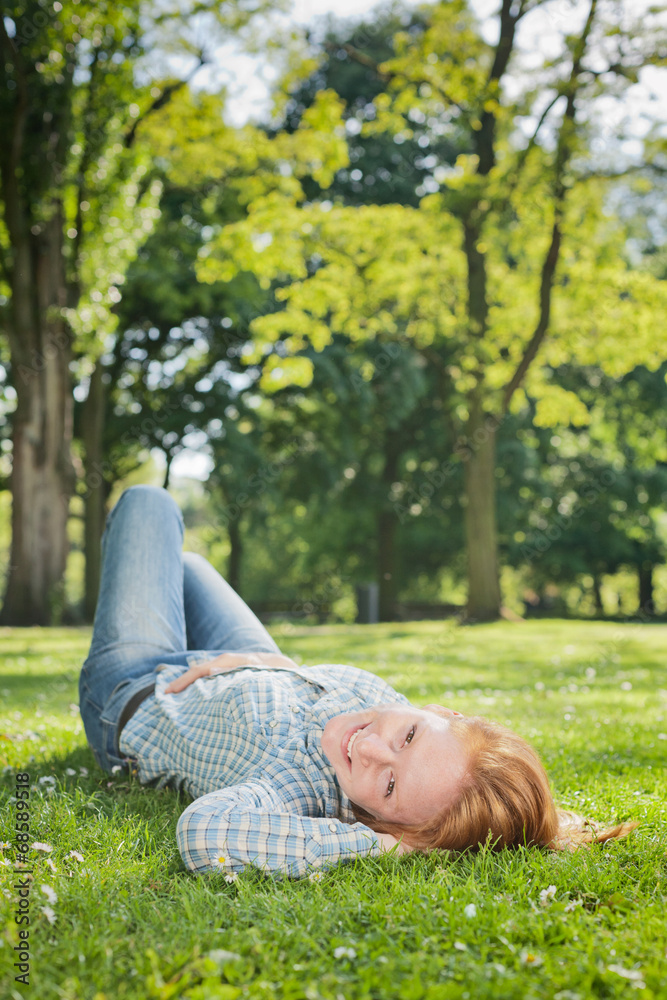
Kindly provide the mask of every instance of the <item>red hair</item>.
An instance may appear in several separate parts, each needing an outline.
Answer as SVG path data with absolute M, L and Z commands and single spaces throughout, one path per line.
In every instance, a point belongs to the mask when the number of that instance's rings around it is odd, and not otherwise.
M 571 849 L 582 843 L 600 842 L 629 833 L 638 824 L 625 823 L 601 831 L 582 817 L 556 808 L 544 768 L 536 752 L 520 737 L 507 728 L 480 717 L 448 717 L 451 730 L 459 738 L 467 750 L 468 762 L 456 799 L 430 821 L 418 827 L 381 821 L 354 803 L 350 803 L 356 818 L 378 832 L 405 838 L 405 842 L 414 848 L 424 850 L 436 848 L 460 851 L 488 844 L 495 848 L 535 845 L 555 849 Z

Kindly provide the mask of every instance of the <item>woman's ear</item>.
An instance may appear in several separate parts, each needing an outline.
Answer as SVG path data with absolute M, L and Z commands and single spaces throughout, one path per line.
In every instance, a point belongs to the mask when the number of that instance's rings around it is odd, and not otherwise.
M 423 707 L 423 711 L 429 711 L 441 717 L 461 717 L 462 713 L 451 709 L 447 707 L 435 704 L 428 704 Z

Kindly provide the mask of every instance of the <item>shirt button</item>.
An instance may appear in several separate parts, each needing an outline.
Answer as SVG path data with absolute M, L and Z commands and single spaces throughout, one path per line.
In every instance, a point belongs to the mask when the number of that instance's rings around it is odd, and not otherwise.
M 292 705 L 292 711 L 296 713 L 298 713 L 300 710 L 300 706 L 298 706 L 294 705 L 293 707 Z
M 336 832 L 337 828 L 336 824 L 332 823 L 329 823 L 329 827 L 330 831 L 335 832 Z
M 278 720 L 272 720 L 269 724 L 271 728 L 273 728 L 278 724 L 277 721 Z

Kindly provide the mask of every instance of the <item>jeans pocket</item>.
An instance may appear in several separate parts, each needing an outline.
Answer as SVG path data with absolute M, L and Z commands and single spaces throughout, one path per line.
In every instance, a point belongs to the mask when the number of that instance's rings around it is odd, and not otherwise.
M 102 707 L 99 702 L 98 696 L 94 693 L 97 689 L 89 683 L 89 673 L 87 668 L 84 664 L 79 677 L 79 689 L 81 712 L 83 716 L 84 708 L 84 702 L 89 708 L 89 710 L 96 711 L 98 715 L 102 713 Z
M 102 765 L 107 770 L 117 764 L 123 764 L 118 745 L 118 721 L 123 708 L 131 694 L 136 683 L 129 679 L 124 679 L 115 687 L 100 713 L 101 737 L 102 751 L 108 763 Z
M 155 687 L 156 672 L 153 671 L 135 678 L 128 678 L 123 680 L 116 686 L 107 700 L 100 714 L 100 721 L 102 733 L 102 744 L 105 755 L 112 765 L 125 763 L 126 758 L 122 756 L 119 746 L 119 736 L 120 722 L 125 723 L 128 719 L 127 712 L 123 713 L 129 702 L 135 701 L 136 705 L 130 707 L 133 711 Z

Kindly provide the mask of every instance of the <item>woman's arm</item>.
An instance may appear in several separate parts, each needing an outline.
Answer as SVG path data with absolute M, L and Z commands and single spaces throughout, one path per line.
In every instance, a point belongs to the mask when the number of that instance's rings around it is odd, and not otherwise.
M 165 687 L 165 693 L 170 694 L 179 693 L 200 678 L 231 671 L 246 666 L 285 667 L 297 667 L 295 661 L 281 654 L 257 652 L 242 652 L 240 653 L 223 653 L 211 660 L 193 665 L 178 678 Z
M 325 869 L 339 862 L 360 855 L 376 855 L 394 847 L 397 842 L 393 837 L 377 834 L 362 823 L 348 824 L 331 817 L 305 817 L 288 811 L 277 790 L 268 782 L 257 780 L 209 793 L 194 801 L 180 817 L 177 829 L 177 843 L 186 868 L 196 872 L 222 870 L 232 873 L 242 871 L 247 865 L 253 865 L 263 870 L 281 872 L 291 877 L 302 877 L 314 870 Z

